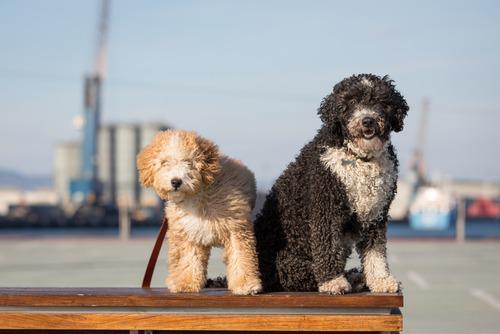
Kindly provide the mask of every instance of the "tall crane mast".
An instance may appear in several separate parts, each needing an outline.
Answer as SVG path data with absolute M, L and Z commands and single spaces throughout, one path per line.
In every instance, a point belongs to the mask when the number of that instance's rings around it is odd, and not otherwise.
M 101 8 L 99 26 L 98 26 L 96 46 L 95 53 L 93 71 L 93 76 L 101 78 L 105 78 L 107 67 L 107 48 L 108 28 L 110 5 L 110 0 L 102 0 L 102 4 Z
M 99 199 L 101 191 L 101 185 L 98 179 L 98 132 L 100 125 L 101 103 L 102 94 L 101 93 L 102 83 L 105 77 L 106 71 L 107 46 L 108 28 L 110 5 L 110 0 L 102 0 L 99 21 L 93 67 L 91 74 L 87 75 L 84 82 L 84 99 L 83 122 L 83 136 L 81 148 L 81 155 L 80 178 L 71 182 L 70 189 L 73 198 L 77 200 L 81 200 L 93 202 Z
M 415 148 L 412 155 L 409 167 L 409 173 L 407 179 L 410 188 L 409 199 L 407 210 L 409 210 L 409 206 L 413 203 L 416 198 L 419 188 L 427 183 L 424 155 L 424 150 L 427 127 L 427 122 L 429 110 L 429 100 L 425 97 L 422 101 L 422 106 L 421 110 L 419 126 L 417 130 L 417 135 Z
M 429 107 L 429 99 L 425 97 L 422 101 L 422 106 L 419 125 L 417 135 L 417 139 L 416 144 L 413 155 L 412 162 L 410 167 L 415 174 L 416 174 L 419 185 L 425 182 L 426 175 L 424 154 L 424 150 L 426 135 L 428 119 Z

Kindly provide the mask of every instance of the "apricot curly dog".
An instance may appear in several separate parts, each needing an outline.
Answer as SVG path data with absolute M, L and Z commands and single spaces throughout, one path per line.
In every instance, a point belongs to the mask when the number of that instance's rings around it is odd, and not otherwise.
M 169 221 L 168 240 L 169 275 L 165 281 L 171 292 L 198 292 L 206 285 L 207 267 L 211 247 L 224 247 L 224 261 L 227 267 L 228 288 L 235 294 L 255 294 L 262 290 L 261 281 L 259 275 L 251 215 L 255 203 L 256 189 L 254 174 L 240 162 L 220 154 L 217 146 L 208 140 L 199 136 L 195 133 L 181 130 L 168 130 L 157 134 L 153 141 L 138 154 L 137 161 L 141 183 L 146 187 L 153 187 L 160 197 L 167 202 L 165 213 Z

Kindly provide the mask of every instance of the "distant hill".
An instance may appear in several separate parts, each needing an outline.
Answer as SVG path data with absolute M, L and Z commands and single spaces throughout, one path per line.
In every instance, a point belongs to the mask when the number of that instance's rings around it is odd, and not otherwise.
M 26 174 L 12 170 L 0 168 L 0 187 L 13 187 L 22 189 L 27 190 L 45 187 L 50 187 L 53 185 L 51 176 L 45 175 L 32 175 Z

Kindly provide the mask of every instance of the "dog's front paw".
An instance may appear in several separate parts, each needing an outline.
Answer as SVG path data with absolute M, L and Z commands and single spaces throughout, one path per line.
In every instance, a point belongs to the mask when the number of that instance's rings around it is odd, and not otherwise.
M 167 287 L 171 293 L 195 293 L 200 292 L 203 286 L 203 284 L 198 283 L 191 280 L 184 280 L 174 281 L 171 279 L 167 278 L 166 283 Z
M 347 280 L 344 275 L 342 275 L 323 283 L 319 286 L 319 292 L 322 292 L 334 295 L 338 295 L 350 292 L 351 290 L 351 286 L 349 282 Z
M 395 279 L 392 275 L 387 275 L 389 276 L 378 278 L 373 278 L 366 281 L 367 285 L 371 292 L 380 293 L 393 293 L 397 292 L 401 290 L 401 283 Z
M 171 293 L 197 293 L 201 291 L 201 288 L 197 285 L 177 284 L 168 284 L 167 287 Z
M 232 293 L 239 295 L 253 295 L 257 294 L 263 290 L 262 285 L 260 279 L 256 278 L 257 279 L 247 280 L 242 285 L 233 287 L 231 289 Z

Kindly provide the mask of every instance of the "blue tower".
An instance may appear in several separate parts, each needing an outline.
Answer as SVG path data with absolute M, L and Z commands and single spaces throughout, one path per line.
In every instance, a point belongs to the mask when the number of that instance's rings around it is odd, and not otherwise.
M 97 76 L 91 76 L 85 78 L 84 94 L 83 133 L 81 148 L 81 155 L 80 178 L 76 180 L 72 180 L 70 184 L 70 191 L 74 200 L 78 201 L 93 202 L 99 199 L 101 187 L 98 178 L 97 150 L 98 132 L 100 121 L 100 117 L 101 79 Z
M 109 0 L 102 0 L 100 22 L 97 34 L 97 45 L 96 49 L 93 73 L 85 78 L 84 87 L 83 135 L 81 147 L 81 155 L 80 178 L 70 181 L 70 192 L 74 201 L 89 203 L 96 203 L 99 199 L 101 192 L 101 185 L 98 179 L 98 134 L 100 125 L 101 103 L 101 89 L 106 67 L 106 53 L 109 10 Z

